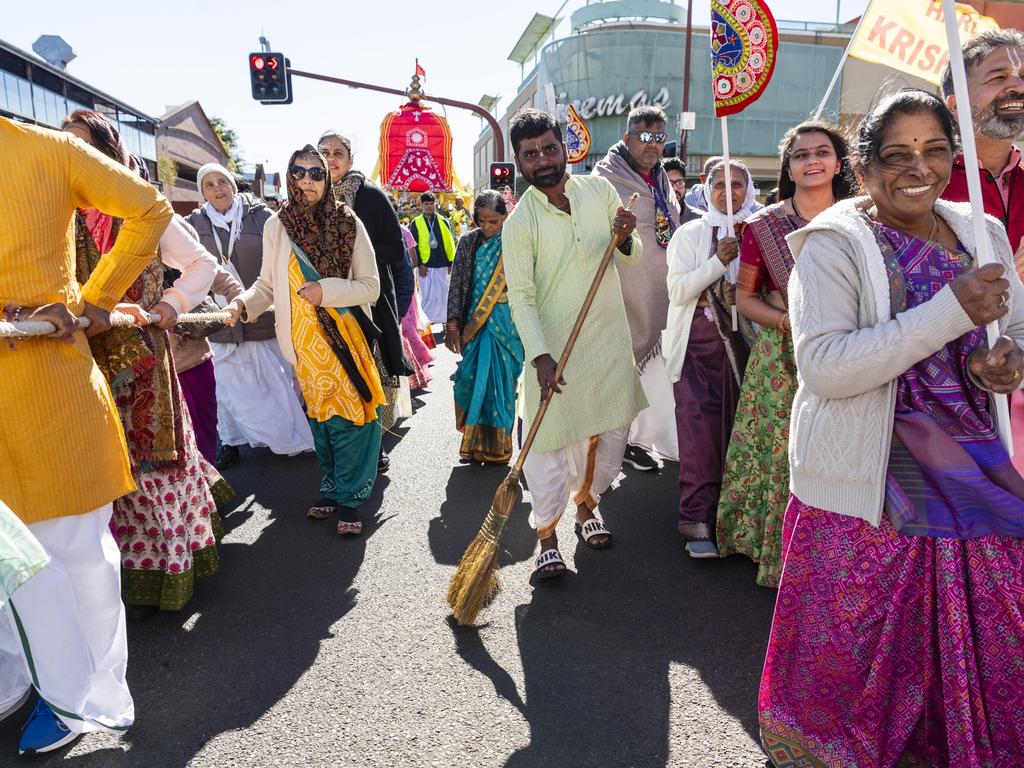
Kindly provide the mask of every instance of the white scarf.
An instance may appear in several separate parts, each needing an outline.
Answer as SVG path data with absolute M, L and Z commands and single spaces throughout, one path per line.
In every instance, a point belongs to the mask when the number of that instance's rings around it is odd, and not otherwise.
M 235 241 L 241 234 L 241 221 L 243 214 L 243 206 L 240 197 L 236 194 L 228 211 L 222 214 L 209 202 L 204 203 L 202 209 L 214 226 L 228 231 Z
M 723 239 L 729 236 L 727 214 L 716 209 L 711 200 L 711 196 L 707 193 L 707 211 L 701 214 L 706 223 L 716 228 L 718 239 Z M 734 211 L 733 218 L 734 223 L 743 222 L 755 212 L 756 200 L 756 191 L 751 178 L 748 174 L 748 183 L 745 197 L 739 211 Z
M 727 214 L 718 210 L 712 202 L 710 193 L 706 191 L 707 211 L 702 214 L 703 220 L 709 225 L 715 228 L 719 240 L 729 237 L 728 219 Z M 751 178 L 748 173 L 748 183 L 745 197 L 739 210 L 733 213 L 733 224 L 745 221 L 756 211 L 756 192 Z M 727 281 L 733 284 L 737 283 L 739 268 L 739 258 L 736 258 L 729 266 L 725 276 Z

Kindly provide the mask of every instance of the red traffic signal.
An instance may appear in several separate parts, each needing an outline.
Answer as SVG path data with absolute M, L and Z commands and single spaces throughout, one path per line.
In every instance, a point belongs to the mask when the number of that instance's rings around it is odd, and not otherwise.
M 284 103 L 291 103 L 290 77 L 287 73 L 287 61 L 282 53 L 268 52 L 255 52 L 249 54 L 249 67 L 252 97 L 265 104 Z
M 499 190 L 508 187 L 515 190 L 515 167 L 513 163 L 503 162 L 495 162 L 490 164 L 489 168 L 490 174 L 490 189 Z

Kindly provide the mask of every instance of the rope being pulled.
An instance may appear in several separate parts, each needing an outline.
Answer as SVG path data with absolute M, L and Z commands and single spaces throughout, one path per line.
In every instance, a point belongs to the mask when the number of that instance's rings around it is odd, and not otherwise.
M 15 323 L 0 321 L 0 338 L 16 339 L 43 336 L 48 336 L 56 331 L 56 327 L 48 321 L 23 321 Z M 177 316 L 175 324 L 195 324 L 225 322 L 230 318 L 229 312 L 212 312 L 208 313 L 184 313 Z M 112 312 L 110 316 L 113 327 L 125 327 L 135 325 L 135 320 L 133 316 L 118 312 Z M 87 328 L 91 322 L 85 317 L 78 317 L 78 327 L 82 329 Z M 150 323 L 157 323 L 161 319 L 159 315 L 151 313 L 147 316 Z

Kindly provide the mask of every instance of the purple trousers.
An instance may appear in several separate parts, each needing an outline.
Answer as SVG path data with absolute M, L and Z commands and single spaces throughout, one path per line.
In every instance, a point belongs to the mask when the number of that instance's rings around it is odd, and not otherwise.
M 217 445 L 217 409 L 216 386 L 213 358 L 178 375 L 181 390 L 189 411 L 198 448 L 202 456 L 211 464 L 215 464 Z
M 716 523 L 716 514 L 726 455 L 739 396 L 739 387 L 735 380 L 725 347 L 714 322 L 706 318 L 702 310 L 698 309 L 693 318 L 685 357 L 679 381 L 674 384 L 676 422 L 678 435 L 680 504 L 678 517 L 679 533 L 689 540 L 713 540 Z

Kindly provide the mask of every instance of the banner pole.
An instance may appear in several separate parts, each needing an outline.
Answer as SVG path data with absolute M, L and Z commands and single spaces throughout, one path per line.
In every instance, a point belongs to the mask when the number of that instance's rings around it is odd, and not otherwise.
M 853 33 L 842 55 L 839 63 L 822 99 L 813 115 L 813 120 L 819 120 L 824 110 L 830 96 L 836 85 L 849 56 L 849 53 L 856 39 L 864 20 L 868 13 L 874 0 L 871 0 L 860 17 Z
M 731 190 L 731 165 L 728 130 L 727 117 L 723 115 L 720 119 L 722 133 L 723 179 L 725 186 L 726 207 L 728 232 L 730 237 L 735 238 L 735 229 L 733 219 L 734 215 Z M 736 332 L 738 328 L 738 319 L 735 304 L 731 306 L 732 331 Z M 708 194 L 708 204 L 710 205 L 710 198 Z
M 961 137 L 971 211 L 973 232 L 976 244 L 976 265 L 980 267 L 996 261 L 985 223 L 981 185 L 975 135 L 963 57 L 959 53 L 961 49 L 955 0 L 942 0 L 943 15 L 946 30 L 951 70 L 957 107 L 957 116 Z M 989 393 L 989 397 L 994 404 L 1000 437 L 1009 455 L 1013 457 L 1013 448 L 1008 401 L 1007 395 Z M 1000 336 L 998 324 L 993 322 L 986 326 L 989 348 L 993 347 Z

